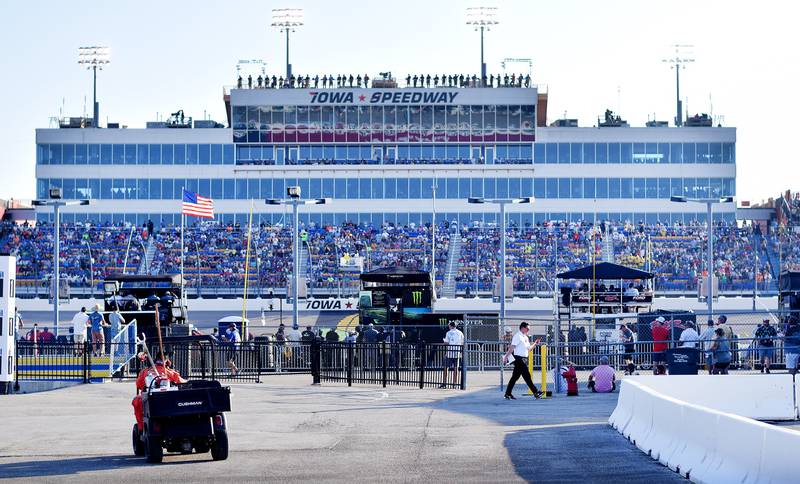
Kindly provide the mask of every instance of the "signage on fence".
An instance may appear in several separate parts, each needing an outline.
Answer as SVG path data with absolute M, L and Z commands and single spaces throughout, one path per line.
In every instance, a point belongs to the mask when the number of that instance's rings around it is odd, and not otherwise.
M 309 299 L 305 301 L 304 311 L 358 311 L 358 300 L 351 298 L 332 298 L 330 299 Z
M 699 350 L 692 348 L 676 348 L 667 350 L 667 360 L 668 370 L 670 375 L 696 375 L 698 371 Z

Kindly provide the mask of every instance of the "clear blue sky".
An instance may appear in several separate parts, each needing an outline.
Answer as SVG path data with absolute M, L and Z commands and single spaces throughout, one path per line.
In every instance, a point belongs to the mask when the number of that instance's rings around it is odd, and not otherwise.
M 0 198 L 31 198 L 35 190 L 35 128 L 47 127 L 51 116 L 91 114 L 91 74 L 76 64 L 79 45 L 106 45 L 112 47 L 112 64 L 99 75 L 100 118 L 134 127 L 180 108 L 198 119 L 206 112 L 214 119 L 225 121 L 221 86 L 234 82 L 237 59 L 265 59 L 269 72 L 280 72 L 285 62 L 283 36 L 269 27 L 271 8 L 304 7 L 306 25 L 292 36 L 292 58 L 295 73 L 370 73 L 390 70 L 403 78 L 406 72 L 479 72 L 479 35 L 464 24 L 466 6 L 490 5 L 499 7 L 500 25 L 486 35 L 486 57 L 490 72 L 499 72 L 503 57 L 532 57 L 534 82 L 549 86 L 549 121 L 566 114 L 591 127 L 606 107 L 617 110 L 634 126 L 641 126 L 650 117 L 671 121 L 674 116 L 674 72 L 660 60 L 671 55 L 670 44 L 693 44 L 695 61 L 682 75 L 682 94 L 690 111 L 723 115 L 723 125 L 738 127 L 738 199 L 762 200 L 787 188 L 800 189 L 800 165 L 794 150 L 796 113 L 800 112 L 797 84 L 800 79 L 800 35 L 792 2 L 777 1 L 687 0 L 660 1 L 624 0 L 497 1 L 407 0 L 397 2 L 333 1 L 150 1 L 24 1 L 0 0 L 0 90 L 3 94 L 0 139 Z

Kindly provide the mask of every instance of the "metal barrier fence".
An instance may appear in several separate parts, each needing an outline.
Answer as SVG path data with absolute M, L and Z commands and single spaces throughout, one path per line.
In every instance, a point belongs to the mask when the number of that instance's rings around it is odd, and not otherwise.
M 314 364 L 312 371 L 315 383 L 323 381 L 346 382 L 350 387 L 353 383 L 409 386 L 466 389 L 466 369 L 463 365 L 464 359 L 464 346 L 455 346 L 443 344 L 411 344 L 382 342 L 380 343 L 316 343 L 312 345 L 319 350 L 313 358 Z

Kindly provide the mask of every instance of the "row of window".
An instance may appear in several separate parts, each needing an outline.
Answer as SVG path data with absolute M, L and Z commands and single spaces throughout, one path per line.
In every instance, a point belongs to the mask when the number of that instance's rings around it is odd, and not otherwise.
M 237 162 L 260 161 L 275 161 L 277 165 L 283 162 L 328 161 L 334 160 L 338 164 L 347 164 L 352 161 L 360 162 L 366 160 L 382 161 L 388 164 L 428 160 L 436 161 L 457 160 L 461 161 L 483 159 L 487 161 L 510 159 L 531 162 L 533 158 L 532 144 L 497 145 L 489 146 L 483 145 L 477 146 L 453 144 L 451 145 L 407 145 L 389 146 L 355 145 L 288 146 L 263 145 L 237 145 Z
M 735 143 L 656 143 L 561 143 L 487 144 L 399 145 L 394 146 L 363 144 L 319 145 L 237 145 L 236 161 L 277 161 L 333 160 L 344 165 L 351 160 L 469 160 L 482 159 L 489 164 L 495 160 L 518 160 L 522 162 L 548 164 L 663 163 L 735 163 Z M 234 144 L 39 144 L 37 148 L 37 163 L 41 165 L 127 164 L 132 165 L 185 165 L 234 164 Z
M 551 220 L 576 222 L 580 221 L 607 220 L 615 222 L 644 222 L 648 224 L 664 223 L 673 224 L 678 223 L 705 222 L 706 213 L 644 213 L 640 212 L 626 213 L 536 212 L 528 211 L 523 213 L 512 212 L 507 214 L 507 223 L 519 226 Z M 340 225 L 346 222 L 372 223 L 378 225 L 385 222 L 404 225 L 430 223 L 431 213 L 400 212 L 340 213 L 301 212 L 299 216 L 302 224 Z M 86 222 L 123 224 L 128 223 L 143 225 L 149 220 L 156 225 L 181 225 L 180 215 L 172 213 L 60 213 L 62 223 Z M 436 213 L 437 222 L 455 221 L 461 224 L 470 224 L 477 222 L 492 224 L 499 223 L 498 213 Z M 291 223 L 291 213 L 253 213 L 253 224 L 284 224 Z M 215 219 L 221 223 L 238 223 L 244 226 L 249 223 L 249 213 L 217 213 Z M 732 222 L 736 215 L 732 212 L 714 213 L 714 220 Z M 37 213 L 37 222 L 52 222 L 52 213 L 48 212 Z
M 43 165 L 83 165 L 88 164 L 119 165 L 123 164 L 134 165 L 185 165 L 207 165 L 234 164 L 234 145 L 230 144 L 38 144 L 37 149 L 37 163 Z
M 242 200 L 251 199 L 283 198 L 287 186 L 300 185 L 304 197 L 315 198 L 354 199 L 429 199 L 433 197 L 433 186 L 436 182 L 436 197 L 444 199 L 464 199 L 470 197 L 516 197 L 533 196 L 544 199 L 665 199 L 675 195 L 695 197 L 735 196 L 735 179 L 731 178 L 486 178 L 443 178 L 436 180 L 429 178 L 260 178 L 244 179 L 72 179 L 38 179 L 37 196 L 41 198 L 46 196 L 48 188 L 61 188 L 66 199 L 180 200 L 183 188 L 216 199 Z
M 351 131 L 328 129 L 318 130 L 299 128 L 300 129 L 262 130 L 233 130 L 233 139 L 235 143 L 374 143 L 483 143 L 506 142 L 532 142 L 536 139 L 533 130 L 481 130 L 440 131 L 428 130 L 376 130 L 364 129 L 356 131 Z
M 535 105 L 475 105 L 471 106 L 457 105 L 400 105 L 342 106 L 312 105 L 308 106 L 234 106 L 232 112 L 232 128 L 238 130 L 244 129 L 265 130 L 308 129 L 314 131 L 330 129 L 355 131 L 372 130 L 398 130 L 402 131 L 429 130 L 454 131 L 465 130 L 521 130 L 533 132 L 535 125 Z

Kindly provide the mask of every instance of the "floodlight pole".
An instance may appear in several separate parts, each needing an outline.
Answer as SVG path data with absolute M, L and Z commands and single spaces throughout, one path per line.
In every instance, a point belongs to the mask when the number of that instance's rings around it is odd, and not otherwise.
M 38 206 L 52 206 L 54 215 L 54 234 L 53 255 L 54 277 L 53 285 L 54 291 L 54 304 L 53 319 L 54 327 L 57 329 L 59 325 L 60 313 L 59 303 L 60 289 L 60 208 L 65 206 L 78 205 L 90 205 L 90 200 L 73 200 L 51 199 L 33 200 L 31 205 Z
M 264 202 L 268 205 L 291 205 L 293 214 L 293 250 L 292 281 L 291 285 L 293 300 L 293 309 L 292 316 L 293 327 L 299 325 L 299 315 L 298 278 L 300 246 L 299 241 L 299 218 L 298 207 L 302 205 L 325 204 L 330 203 L 330 199 L 326 198 L 304 200 L 299 198 L 300 194 L 300 187 L 289 187 L 289 189 L 296 189 L 296 196 L 290 194 L 290 199 L 268 199 Z
M 289 54 L 289 47 L 290 39 L 289 30 L 288 26 L 285 30 L 286 38 L 286 75 L 287 81 L 291 76 L 291 66 Z
M 506 228 L 506 204 L 533 203 L 533 197 L 510 199 L 485 199 L 478 197 L 470 197 L 467 203 L 475 203 L 479 204 L 488 203 L 499 205 L 500 209 L 501 224 L 501 244 L 500 291 L 500 326 L 504 325 L 506 314 L 505 308 L 506 290 L 506 236 L 505 232 Z
M 97 128 L 99 119 L 99 107 L 97 101 L 97 91 L 96 87 L 97 83 L 97 66 L 93 64 L 92 68 L 93 72 L 93 128 Z
M 92 255 L 91 246 L 88 240 L 83 241 L 87 247 L 89 255 L 90 271 L 90 280 L 91 288 L 90 293 L 92 298 L 94 298 L 94 282 L 93 263 L 93 259 Z
M 486 65 L 484 61 L 484 30 L 485 28 L 482 24 L 480 27 L 480 47 L 481 53 L 480 51 L 481 59 L 481 86 L 483 87 L 484 80 L 486 77 Z
M 683 203 L 690 202 L 706 204 L 707 210 L 707 222 L 708 226 L 707 235 L 708 240 L 706 257 L 707 277 L 706 283 L 707 285 L 706 292 L 708 317 L 710 320 L 713 316 L 713 290 L 712 286 L 714 269 L 713 264 L 713 204 L 730 203 L 733 201 L 733 197 L 727 196 L 720 197 L 719 199 L 695 199 L 678 196 L 672 196 L 669 201 Z

